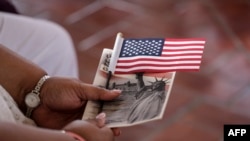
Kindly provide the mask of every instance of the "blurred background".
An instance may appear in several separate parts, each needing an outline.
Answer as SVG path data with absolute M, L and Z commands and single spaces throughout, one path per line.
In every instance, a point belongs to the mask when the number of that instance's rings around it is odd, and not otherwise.
M 56 22 L 64 27 L 72 36 L 79 61 L 80 79 L 85 82 L 92 83 L 100 57 L 103 48 L 113 48 L 116 34 L 121 31 L 125 37 L 159 37 L 180 38 L 199 37 L 206 38 L 207 42 L 205 48 L 200 72 L 178 72 L 175 81 L 163 119 L 158 121 L 148 123 L 131 127 L 122 128 L 122 135 L 116 139 L 119 141 L 223 141 L 223 124 L 250 124 L 250 55 L 249 51 L 250 47 L 250 0 L 10 0 L 16 7 L 20 14 L 36 18 L 40 18 Z

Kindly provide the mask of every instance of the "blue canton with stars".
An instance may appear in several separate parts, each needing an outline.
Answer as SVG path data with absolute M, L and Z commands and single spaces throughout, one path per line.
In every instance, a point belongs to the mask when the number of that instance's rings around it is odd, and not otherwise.
M 165 40 L 162 38 L 158 38 L 152 39 L 154 38 L 151 38 L 147 39 L 124 39 L 122 46 L 121 52 L 120 53 L 120 57 L 125 57 L 142 56 L 161 56 L 162 51 L 164 43 Z

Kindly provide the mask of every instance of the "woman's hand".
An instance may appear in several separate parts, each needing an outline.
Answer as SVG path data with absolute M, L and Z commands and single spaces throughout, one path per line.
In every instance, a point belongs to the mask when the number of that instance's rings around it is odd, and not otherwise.
M 105 126 L 105 115 L 104 113 L 100 113 L 95 119 L 83 121 L 84 120 L 76 120 L 67 125 L 63 128 L 63 130 L 72 132 L 77 134 L 83 137 L 85 140 L 90 141 L 113 141 L 115 136 L 118 134 L 115 134 L 114 129 L 113 131 L 109 128 Z
M 32 114 L 32 118 L 37 124 L 39 126 L 48 128 L 59 129 L 63 127 L 72 121 L 77 119 L 81 119 L 85 108 L 86 102 L 89 100 L 111 100 L 119 96 L 120 92 L 119 90 L 111 90 L 111 91 L 91 85 L 83 83 L 79 80 L 75 79 L 64 78 L 54 77 L 50 77 L 44 84 L 42 88 L 40 96 L 41 98 L 41 104 L 34 110 Z

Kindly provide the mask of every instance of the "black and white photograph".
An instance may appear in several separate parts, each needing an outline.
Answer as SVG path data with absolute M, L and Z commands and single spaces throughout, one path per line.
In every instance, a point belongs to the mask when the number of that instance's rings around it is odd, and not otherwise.
M 103 88 L 112 89 L 117 89 L 122 90 L 122 94 L 117 98 L 111 101 L 100 102 L 94 101 L 89 102 L 87 111 L 90 113 L 85 113 L 85 117 L 90 114 L 92 118 L 100 112 L 105 112 L 107 116 L 106 125 L 114 127 L 128 126 L 143 123 L 149 121 L 160 119 L 162 116 L 167 104 L 168 98 L 170 94 L 172 85 L 174 80 L 175 72 L 159 73 L 145 73 L 123 74 L 117 75 L 113 73 L 109 81 L 107 80 L 108 76 L 107 68 L 109 61 L 110 55 L 109 50 L 104 51 L 102 57 L 100 61 L 99 68 L 96 73 L 95 79 L 93 84 Z

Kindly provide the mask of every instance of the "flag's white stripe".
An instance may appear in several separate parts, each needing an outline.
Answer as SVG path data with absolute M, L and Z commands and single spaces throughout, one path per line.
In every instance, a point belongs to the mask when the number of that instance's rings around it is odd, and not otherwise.
M 158 67 L 153 67 L 143 66 L 139 66 L 141 67 L 126 68 L 116 68 L 116 70 L 114 71 L 121 72 L 127 72 L 141 70 L 157 70 L 155 71 L 159 70 L 157 71 L 166 70 L 177 70 L 184 69 L 182 70 L 187 69 L 193 69 L 197 70 L 201 67 L 199 66 L 181 66 L 165 67 L 160 66 Z
M 205 41 L 167 41 L 167 40 L 163 43 L 166 44 L 175 44 L 173 45 L 182 44 L 205 44 Z
M 194 53 L 201 54 L 203 53 L 203 51 L 168 51 L 170 52 L 165 51 L 163 52 L 162 53 L 162 54 L 167 55 L 171 55 L 175 54 L 177 55 L 184 54 L 188 54 L 193 53 L 196 54 Z
M 156 65 L 175 65 L 190 64 L 199 64 L 202 62 L 200 61 L 175 61 L 171 62 L 167 61 L 166 62 L 152 61 L 134 61 L 136 62 L 119 63 L 121 62 L 117 63 L 117 67 L 122 66 L 126 66 L 141 65 L 147 64 L 151 65 L 149 64 Z
M 172 50 L 181 49 L 188 49 L 192 50 L 199 49 L 204 49 L 204 46 L 196 46 L 198 45 L 194 46 L 193 45 L 191 46 L 186 45 L 188 46 L 179 45 L 181 46 L 176 46 L 164 45 L 163 49 L 171 49 L 169 50 L 174 49 Z
M 200 59 L 203 57 L 200 55 L 194 55 L 190 56 L 170 56 L 166 57 L 162 56 L 142 56 L 126 57 L 120 57 L 119 60 L 128 60 L 143 59 L 153 59 L 164 60 L 168 60 L 183 59 L 188 59 L 186 60 L 191 59 Z

